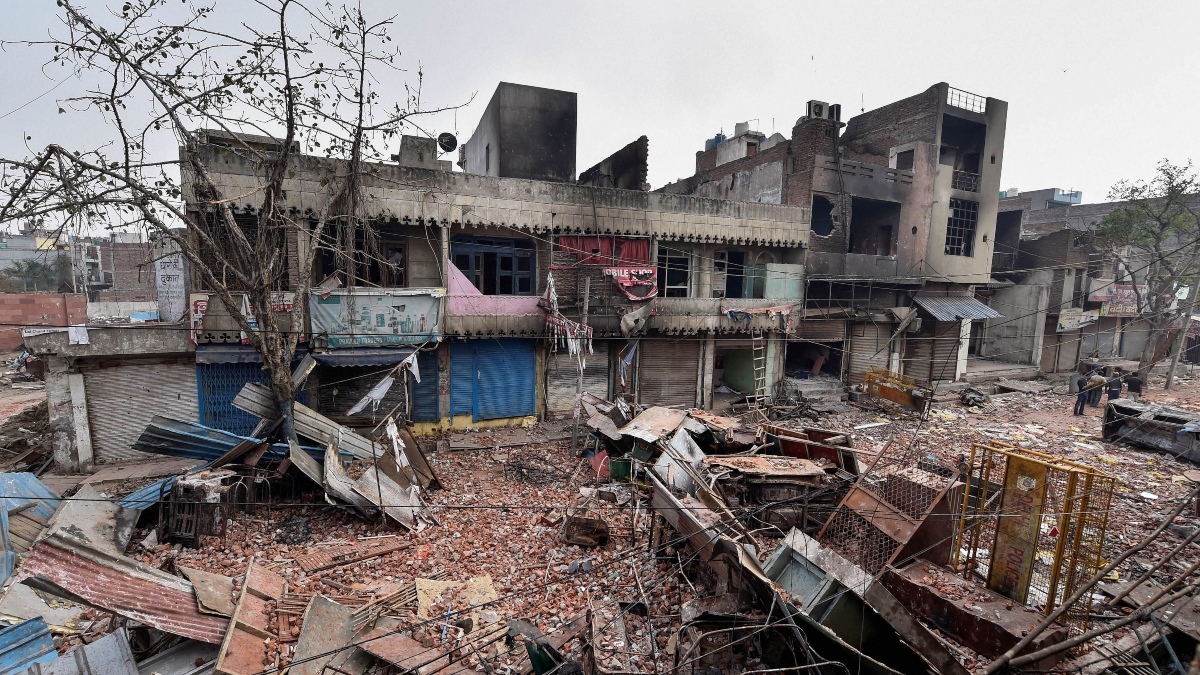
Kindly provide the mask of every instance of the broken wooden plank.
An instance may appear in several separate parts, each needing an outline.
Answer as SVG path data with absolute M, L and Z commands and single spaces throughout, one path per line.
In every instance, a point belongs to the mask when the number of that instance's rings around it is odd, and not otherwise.
M 296 556 L 295 561 L 300 568 L 308 573 L 319 571 L 388 554 L 412 546 L 409 541 L 396 537 L 391 539 L 370 541 L 329 548 L 312 554 Z
M 250 675 L 264 671 L 266 666 L 273 663 L 275 651 L 270 642 L 279 638 L 270 628 L 270 603 L 278 601 L 286 590 L 286 581 L 281 577 L 251 561 L 246 573 L 242 591 L 234 611 L 233 618 L 225 635 L 218 657 L 215 671 L 216 675 Z

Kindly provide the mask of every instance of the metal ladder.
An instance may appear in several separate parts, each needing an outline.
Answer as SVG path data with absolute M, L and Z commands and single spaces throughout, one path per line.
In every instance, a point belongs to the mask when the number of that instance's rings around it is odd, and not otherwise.
M 754 380 L 754 392 L 749 409 L 756 411 L 761 411 L 766 402 L 767 394 L 767 340 L 761 331 L 753 331 L 751 335 L 752 347 L 752 364 Z

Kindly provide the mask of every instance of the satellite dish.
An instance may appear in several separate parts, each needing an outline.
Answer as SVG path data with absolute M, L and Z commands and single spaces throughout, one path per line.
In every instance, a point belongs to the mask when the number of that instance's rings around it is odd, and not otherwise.
M 442 132 L 437 138 L 438 146 L 445 152 L 452 152 L 457 148 L 458 142 L 455 136 L 448 132 Z

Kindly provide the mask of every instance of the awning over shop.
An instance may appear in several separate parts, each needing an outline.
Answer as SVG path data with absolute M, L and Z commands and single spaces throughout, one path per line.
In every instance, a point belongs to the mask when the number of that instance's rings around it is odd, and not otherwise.
M 196 350 L 196 362 L 200 364 L 256 363 L 262 363 L 262 357 L 254 348 L 248 345 L 232 344 L 199 344 Z
M 397 348 L 366 348 L 342 349 L 321 353 L 314 353 L 313 356 L 317 363 L 324 366 L 344 367 L 349 366 L 384 366 L 398 364 L 413 353 L 416 349 L 409 347 L 399 347 Z
M 942 296 L 923 294 L 917 294 L 913 297 L 917 305 L 931 314 L 937 321 L 948 322 L 964 319 L 984 319 L 1001 318 L 1005 316 L 972 297 L 966 296 Z

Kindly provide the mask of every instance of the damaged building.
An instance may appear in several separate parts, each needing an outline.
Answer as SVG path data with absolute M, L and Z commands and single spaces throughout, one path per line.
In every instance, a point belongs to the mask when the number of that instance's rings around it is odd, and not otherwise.
M 918 95 L 842 120 L 842 106 L 813 100 L 787 136 L 778 133 L 768 137 L 739 123 L 732 138 L 717 134 L 696 156 L 696 175 L 661 188 L 659 192 L 802 206 L 811 208 L 811 242 L 798 262 L 804 266 L 805 318 L 788 337 L 786 370 L 805 376 L 824 375 L 852 385 L 861 384 L 868 369 L 876 367 L 907 375 L 926 384 L 964 379 L 973 350 L 972 330 L 982 322 L 1002 314 L 975 299 L 974 287 L 989 282 L 995 233 L 1007 104 L 940 83 Z

